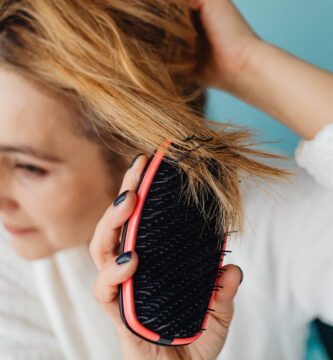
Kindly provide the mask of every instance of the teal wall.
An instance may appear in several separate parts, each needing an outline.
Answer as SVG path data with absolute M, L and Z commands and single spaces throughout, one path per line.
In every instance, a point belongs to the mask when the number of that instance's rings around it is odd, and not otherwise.
M 246 0 L 235 0 L 234 2 L 255 31 L 261 38 L 284 49 L 297 56 L 315 65 L 333 72 L 333 43 L 332 39 L 333 31 L 333 0 L 311 0 L 283 0 L 277 1 L 258 0 L 254 1 Z M 259 136 L 258 141 L 278 141 L 277 144 L 267 145 L 270 149 L 274 148 L 285 154 L 292 156 L 299 139 L 297 135 L 271 117 L 231 96 L 215 89 L 208 89 L 208 102 L 206 112 L 208 118 L 224 122 L 232 122 L 245 125 L 255 129 Z

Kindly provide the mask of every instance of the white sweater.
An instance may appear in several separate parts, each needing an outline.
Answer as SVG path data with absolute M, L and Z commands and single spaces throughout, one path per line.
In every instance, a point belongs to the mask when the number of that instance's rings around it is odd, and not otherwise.
M 317 317 L 333 326 L 333 123 L 324 127 L 312 141 L 300 141 L 296 153 L 296 163 L 307 170 L 297 169 L 297 174 L 290 183 L 263 184 L 259 186 L 242 182 L 246 222 L 244 234 L 231 239 L 228 247 L 233 252 L 225 257 L 224 264 L 233 263 L 240 265 L 244 272 L 244 280 L 235 298 L 235 314 L 225 346 L 218 358 L 222 360 L 297 360 L 303 357 L 309 321 Z M 9 246 L 7 234 L 1 229 L 0 252 L 0 360 L 54 359 L 61 360 L 113 360 L 122 359 L 116 333 L 112 322 L 95 301 L 92 294 L 92 288 L 97 272 L 85 245 L 76 246 L 39 260 L 28 262 L 18 257 Z

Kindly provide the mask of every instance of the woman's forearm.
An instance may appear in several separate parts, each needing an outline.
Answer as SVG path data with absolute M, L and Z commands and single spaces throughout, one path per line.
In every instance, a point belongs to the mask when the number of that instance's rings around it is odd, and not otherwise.
M 333 122 L 333 74 L 310 64 L 275 46 L 260 40 L 252 50 L 251 55 L 244 70 L 239 75 L 234 77 L 232 81 L 226 89 L 225 83 L 222 88 L 233 95 L 263 111 L 284 124 L 305 139 L 312 139 L 315 135 L 325 124 Z

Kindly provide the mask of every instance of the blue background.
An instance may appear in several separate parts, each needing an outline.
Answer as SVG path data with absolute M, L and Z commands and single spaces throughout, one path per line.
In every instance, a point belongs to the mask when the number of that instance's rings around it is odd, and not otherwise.
M 333 33 L 332 17 L 333 11 L 333 1 L 329 0 L 312 1 L 308 0 L 282 0 L 276 1 L 258 0 L 254 1 L 248 0 L 234 0 L 235 4 L 257 34 L 264 40 L 279 47 L 312 64 L 333 72 L 333 43 L 332 39 Z M 264 145 L 266 149 L 277 151 L 285 155 L 293 156 L 295 147 L 299 141 L 299 136 L 271 117 L 226 93 L 209 87 L 207 105 L 205 114 L 208 119 L 245 125 L 255 130 L 258 135 L 258 141 L 278 141 L 274 144 Z M 306 356 L 306 360 L 324 360 L 328 359 L 321 345 L 315 328 L 311 326 Z

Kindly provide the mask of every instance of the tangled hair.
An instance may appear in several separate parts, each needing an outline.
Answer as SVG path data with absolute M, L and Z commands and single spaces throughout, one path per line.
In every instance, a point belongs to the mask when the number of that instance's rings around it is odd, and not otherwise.
M 264 159 L 283 157 L 253 148 L 249 130 L 205 120 L 203 116 L 205 89 L 196 80 L 193 74 L 200 64 L 203 41 L 186 0 L 0 0 L 0 65 L 11 67 L 66 98 L 81 112 L 82 119 L 76 119 L 75 128 L 90 139 L 99 143 L 112 164 L 121 164 L 130 153 L 139 152 L 149 154 L 167 139 L 172 139 L 173 145 L 167 151 L 167 156 L 184 170 L 188 179 L 187 196 L 203 207 L 207 193 L 213 192 L 216 203 L 211 214 L 218 214 L 221 233 L 229 228 L 241 230 L 243 213 L 239 182 L 243 175 L 258 178 L 277 178 L 289 173 L 266 164 Z M 116 143 L 128 147 L 127 151 L 117 151 Z M 207 127 L 210 122 L 216 129 Z

